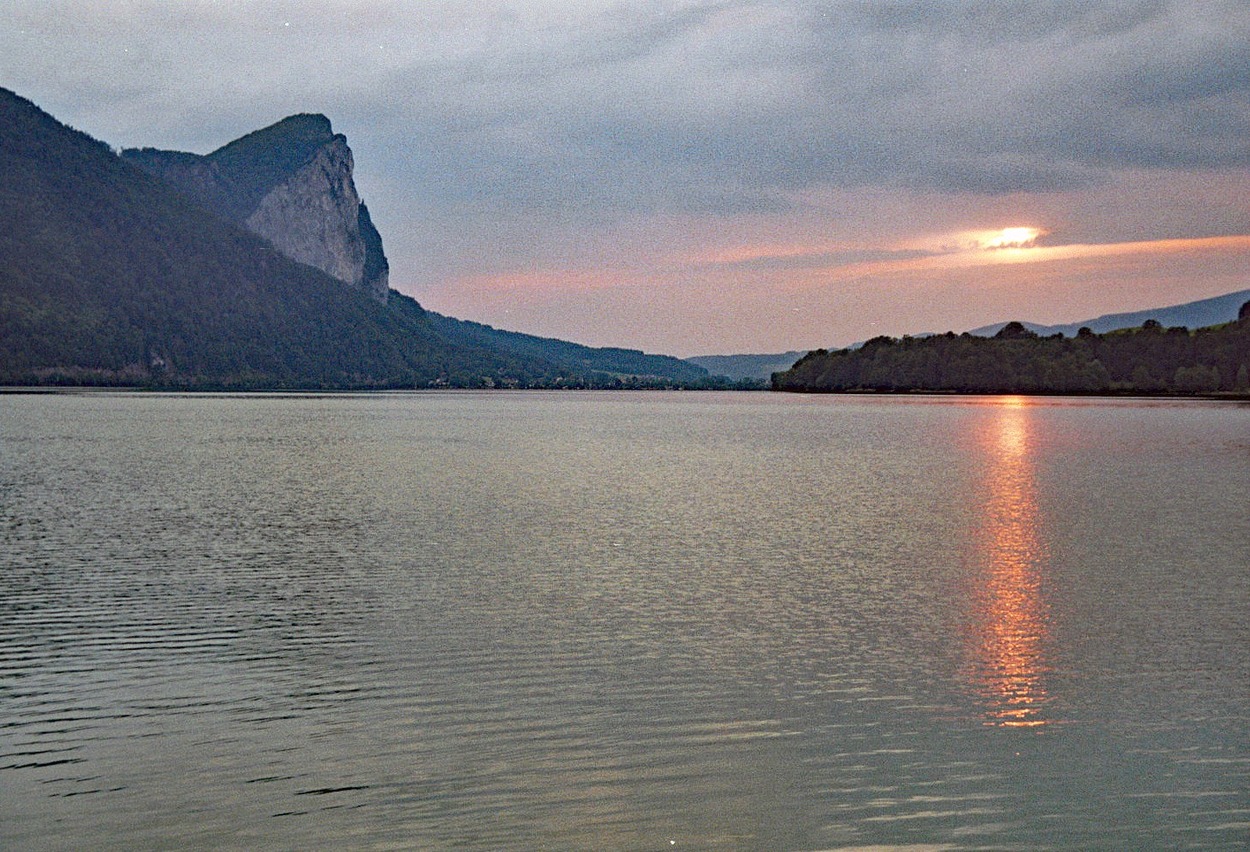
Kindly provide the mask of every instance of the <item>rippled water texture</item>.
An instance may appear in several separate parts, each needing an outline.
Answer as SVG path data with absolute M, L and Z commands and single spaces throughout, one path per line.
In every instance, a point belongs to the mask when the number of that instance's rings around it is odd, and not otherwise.
M 1090 400 L 817 398 L 758 394 L 440 394 L 332 396 L 0 395 L 0 848 L 115 848 L 816 849 L 878 845 L 964 848 L 1246 848 L 1250 826 L 1250 409 L 1233 405 Z

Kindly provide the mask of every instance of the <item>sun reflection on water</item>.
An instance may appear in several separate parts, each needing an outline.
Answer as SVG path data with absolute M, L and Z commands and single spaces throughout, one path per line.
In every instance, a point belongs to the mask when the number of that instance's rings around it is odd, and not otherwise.
M 1041 520 L 1037 500 L 1029 406 L 1019 397 L 1006 397 L 994 409 L 993 420 L 982 434 L 981 448 L 988 459 L 986 493 L 982 521 L 975 540 L 976 562 L 980 569 L 973 638 L 974 679 L 978 693 L 987 703 L 987 723 L 1007 727 L 1037 727 L 1048 723 L 1041 713 L 1048 696 L 1042 679 L 1045 672 L 1044 646 L 1048 628 L 1048 613 L 1041 587 L 1041 574 L 1047 555 L 1040 531 Z

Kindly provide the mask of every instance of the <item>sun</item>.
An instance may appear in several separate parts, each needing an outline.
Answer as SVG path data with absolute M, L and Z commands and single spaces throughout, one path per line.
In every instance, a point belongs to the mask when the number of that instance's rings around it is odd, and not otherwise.
M 1044 233 L 1040 228 L 1021 226 L 1003 228 L 996 232 L 988 232 L 985 239 L 981 243 L 982 247 L 988 249 L 1023 248 L 1030 247 Z
M 1025 250 L 1037 248 L 1037 241 L 1051 232 L 1043 227 L 1018 225 L 994 229 L 970 230 L 946 234 L 936 238 L 928 246 L 943 254 L 972 254 L 989 251 L 1017 257 Z M 1005 259 L 1000 255 L 999 260 Z

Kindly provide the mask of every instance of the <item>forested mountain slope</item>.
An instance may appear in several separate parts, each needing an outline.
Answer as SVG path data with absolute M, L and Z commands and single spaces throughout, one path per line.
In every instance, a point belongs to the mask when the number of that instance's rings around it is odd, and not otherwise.
M 652 355 L 638 362 L 622 363 L 619 350 L 600 350 L 520 335 L 501 346 L 502 333 L 484 334 L 464 324 L 427 314 L 415 300 L 391 291 L 388 302 L 281 252 L 270 242 L 112 151 L 107 145 L 63 125 L 25 99 L 0 88 L 0 252 L 0 383 L 141 385 L 169 387 L 344 388 L 478 386 L 618 386 L 624 379 L 640 384 L 686 381 L 692 368 L 678 359 Z M 310 125 L 308 145 L 313 143 L 319 121 L 297 122 Z M 224 161 L 238 162 L 237 151 Z

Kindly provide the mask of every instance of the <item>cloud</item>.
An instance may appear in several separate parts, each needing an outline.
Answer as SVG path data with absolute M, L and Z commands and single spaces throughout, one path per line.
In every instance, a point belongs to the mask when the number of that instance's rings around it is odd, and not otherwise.
M 708 261 L 706 266 L 714 268 L 730 268 L 744 270 L 776 272 L 790 270 L 827 270 L 876 263 L 913 260 L 931 256 L 936 252 L 926 249 L 859 249 L 827 250 L 813 249 L 761 253 L 740 257 L 731 257 Z
M 57 97 L 116 129 L 123 144 L 162 144 L 180 132 L 197 147 L 298 109 L 321 109 L 360 125 L 379 120 L 387 133 L 409 132 L 394 157 L 436 192 L 452 199 L 555 208 L 571 203 L 616 210 L 724 211 L 777 208 L 784 191 L 815 185 L 892 185 L 986 194 L 1080 188 L 1102 181 L 1117 167 L 1196 168 L 1250 165 L 1250 8 L 1243 3 L 817 2 L 754 0 L 567 4 L 527 2 L 401 4 L 332 2 L 46 4 L 13 0 L 6 13 L 6 76 L 60 80 Z
M 467 147 L 465 162 L 478 164 L 461 185 L 487 187 L 492 196 L 526 205 L 583 197 L 608 208 L 726 212 L 778 206 L 780 192 L 821 184 L 849 187 L 880 185 L 990 194 L 1078 189 L 1105 181 L 1116 168 L 1222 168 L 1250 164 L 1250 82 L 1244 45 L 1250 38 L 1250 10 L 1240 5 L 1142 3 L 1089 11 L 1076 4 L 784 4 L 736 2 L 687 6 L 678 14 L 603 19 L 558 44 L 527 42 L 496 57 L 496 77 L 455 80 L 452 115 L 438 115 L 432 124 L 447 126 L 468 112 L 479 118 L 473 131 L 445 141 Z

